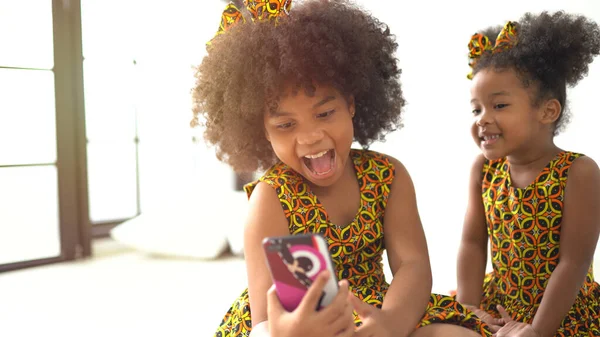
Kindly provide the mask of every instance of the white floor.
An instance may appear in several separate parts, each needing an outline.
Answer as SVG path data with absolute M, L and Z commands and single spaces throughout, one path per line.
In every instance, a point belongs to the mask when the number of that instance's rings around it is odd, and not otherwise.
M 95 257 L 84 261 L 57 264 L 0 274 L 0 337 L 56 336 L 67 337 L 128 337 L 137 336 L 212 337 L 222 317 L 232 302 L 246 286 L 244 262 L 241 258 L 228 256 L 215 261 L 205 261 L 157 258 L 130 250 L 111 240 L 106 240 L 95 243 Z M 440 283 L 441 287 L 433 290 L 445 293 L 454 286 L 454 280 L 448 279 Z M 386 267 L 386 278 L 391 279 L 389 272 Z
M 94 242 L 94 258 L 76 262 L 65 263 L 0 274 L 0 337 L 26 337 L 43 335 L 100 337 L 141 336 L 212 337 L 221 319 L 233 301 L 246 286 L 246 279 L 244 261 L 239 257 L 227 256 L 215 261 L 169 259 L 149 256 L 129 249 L 109 239 Z M 454 280 L 446 279 L 434 291 L 445 293 L 454 287 Z M 388 280 L 392 279 L 384 253 L 384 269 Z
M 108 240 L 96 246 L 97 257 L 85 261 L 59 264 L 0 274 L 0 335 L 4 337 L 55 336 L 69 337 L 144 336 L 211 337 L 221 318 L 231 303 L 246 285 L 244 263 L 241 258 L 227 257 L 217 261 L 175 260 L 156 258 L 128 250 Z

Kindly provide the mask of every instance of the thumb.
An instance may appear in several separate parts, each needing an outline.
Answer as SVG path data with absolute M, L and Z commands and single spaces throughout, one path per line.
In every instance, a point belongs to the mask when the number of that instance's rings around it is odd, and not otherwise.
M 351 304 L 358 315 L 361 319 L 364 319 L 370 316 L 372 312 L 373 308 L 372 306 L 364 302 L 353 294 L 351 292 L 349 295 Z
M 327 282 L 331 277 L 329 271 L 322 271 L 317 277 L 315 281 L 311 284 L 306 293 L 299 304 L 297 309 L 306 313 L 311 313 L 316 311 L 321 298 L 323 295 L 323 291 Z
M 276 291 L 275 285 L 272 285 L 267 292 L 267 307 L 268 319 L 270 320 L 281 315 L 285 310 L 281 304 Z
M 512 318 L 501 305 L 497 305 L 497 309 L 501 316 L 504 322 L 507 323 L 514 320 Z

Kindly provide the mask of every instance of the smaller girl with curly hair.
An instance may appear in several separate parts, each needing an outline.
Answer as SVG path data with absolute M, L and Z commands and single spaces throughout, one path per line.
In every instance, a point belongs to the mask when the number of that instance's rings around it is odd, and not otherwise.
M 413 184 L 405 167 L 396 158 L 364 149 L 375 140 L 383 140 L 386 133 L 400 127 L 400 117 L 404 102 L 399 79 L 400 73 L 394 53 L 398 45 L 385 25 L 353 4 L 340 0 L 309 0 L 292 9 L 290 0 L 245 0 L 249 14 L 244 15 L 234 4 L 226 7 L 217 36 L 209 43 L 208 53 L 197 70 L 197 81 L 193 94 L 196 123 L 205 124 L 205 138 L 216 147 L 218 157 L 238 171 L 267 170 L 259 180 L 246 186 L 250 201 L 244 236 L 248 285 L 226 314 L 216 333 L 217 337 L 250 336 L 354 336 L 490 336 L 490 331 L 474 315 L 448 296 L 431 295 L 432 278 L 426 242 L 418 212 Z M 326 238 L 340 284 L 336 299 L 322 310 L 315 310 L 328 275 L 322 274 L 313 282 L 299 307 L 291 313 L 283 309 L 274 291 L 261 243 L 265 237 L 303 234 L 316 233 Z M 390 285 L 384 278 L 382 258 L 385 248 L 394 278 Z M 351 149 L 353 141 L 360 143 L 363 149 Z
M 472 136 L 482 152 L 476 159 L 471 171 L 470 194 L 458 262 L 458 282 L 457 299 L 469 307 L 490 326 L 497 336 L 600 336 L 600 286 L 594 280 L 592 263 L 600 229 L 600 170 L 592 159 L 581 154 L 560 149 L 554 142 L 554 138 L 568 120 L 566 86 L 573 86 L 587 74 L 589 65 L 600 52 L 600 30 L 598 24 L 584 17 L 560 12 L 552 14 L 543 11 L 540 15 L 526 14 L 517 22 L 509 22 L 503 27 L 492 28 L 473 36 L 469 45 L 472 70 L 471 100 L 473 116 Z M 488 239 L 491 247 L 492 273 L 485 275 Z

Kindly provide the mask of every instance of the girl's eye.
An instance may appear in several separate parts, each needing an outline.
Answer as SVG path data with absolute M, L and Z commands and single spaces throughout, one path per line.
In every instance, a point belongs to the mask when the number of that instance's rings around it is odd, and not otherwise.
M 334 112 L 334 110 L 331 110 L 324 112 L 317 115 L 318 118 L 325 118 L 333 114 Z
M 293 123 L 292 122 L 288 122 L 286 123 L 285 123 L 277 125 L 277 128 L 280 129 L 287 129 L 293 126 Z
M 472 114 L 476 115 L 480 113 L 480 109 L 474 109 L 473 111 L 472 109 Z
M 497 109 L 501 109 L 505 108 L 509 106 L 508 104 L 496 104 L 495 107 Z

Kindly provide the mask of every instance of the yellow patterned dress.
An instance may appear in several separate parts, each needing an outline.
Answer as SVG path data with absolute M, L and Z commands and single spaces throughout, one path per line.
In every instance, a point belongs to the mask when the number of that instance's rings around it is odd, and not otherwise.
M 493 270 L 484 280 L 484 292 L 481 307 L 495 316 L 500 317 L 495 306 L 501 304 L 516 321 L 531 323 L 540 304 L 549 280 L 559 261 L 562 208 L 569 170 L 574 160 L 582 155 L 570 152 L 561 152 L 547 165 L 532 184 L 522 189 L 511 186 L 509 162 L 505 159 L 485 162 L 483 169 L 483 183 L 482 194 L 487 220 L 488 234 L 490 238 Z M 599 324 L 600 296 L 599 285 L 594 281 L 593 270 L 591 265 L 573 306 L 555 336 L 600 336 Z
M 347 279 L 353 292 L 365 302 L 377 307 L 381 306 L 389 284 L 385 281 L 382 260 L 384 248 L 384 213 L 391 185 L 394 179 L 394 166 L 385 156 L 372 151 L 352 150 L 350 155 L 354 165 L 361 192 L 361 207 L 352 223 L 344 227 L 337 227 L 330 222 L 326 211 L 300 175 L 281 162 L 266 172 L 259 181 L 267 183 L 276 190 L 286 217 L 289 221 L 289 233 L 294 234 L 319 233 L 326 238 L 337 272 L 338 279 Z M 491 336 L 489 329 L 471 313 L 449 296 L 432 294 L 428 307 L 418 326 L 424 326 L 434 323 L 447 323 L 460 325 L 474 330 L 484 336 Z M 251 316 L 247 288 L 227 312 L 215 335 L 219 337 L 248 336 L 251 330 Z M 246 190 L 249 196 L 258 182 L 247 185 Z M 355 316 L 356 325 L 360 325 L 360 320 Z

